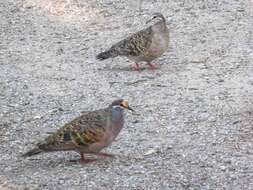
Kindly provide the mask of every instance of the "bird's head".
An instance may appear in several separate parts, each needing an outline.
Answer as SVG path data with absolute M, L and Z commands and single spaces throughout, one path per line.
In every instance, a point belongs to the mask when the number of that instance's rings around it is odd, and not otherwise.
M 129 108 L 129 104 L 128 101 L 123 99 L 118 99 L 120 100 L 116 100 L 112 102 L 111 106 L 112 108 L 117 107 L 124 108 L 129 110 L 134 111 L 130 106 Z
M 160 13 L 154 13 L 151 18 L 152 19 L 150 19 L 145 23 L 147 24 L 151 22 L 153 23 L 160 22 L 158 21 L 166 22 L 165 17 Z

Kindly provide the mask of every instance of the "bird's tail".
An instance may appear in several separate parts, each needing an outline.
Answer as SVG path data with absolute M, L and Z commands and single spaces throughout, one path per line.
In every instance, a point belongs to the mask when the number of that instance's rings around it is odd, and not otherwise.
M 38 148 L 33 148 L 35 149 L 32 149 L 21 156 L 24 157 L 29 157 L 40 153 L 44 151 Z
M 100 60 L 103 60 L 107 59 L 111 57 L 115 57 L 115 55 L 114 55 L 112 50 L 107 50 L 109 51 L 105 51 L 100 53 L 95 57 Z

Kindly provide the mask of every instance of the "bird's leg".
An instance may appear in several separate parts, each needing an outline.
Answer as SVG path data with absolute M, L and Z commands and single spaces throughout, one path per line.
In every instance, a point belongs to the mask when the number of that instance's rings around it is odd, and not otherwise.
M 136 62 L 134 66 L 133 67 L 134 70 L 139 71 L 140 71 L 140 68 L 138 63 Z
M 80 152 L 81 157 L 80 162 L 83 163 L 88 163 L 96 160 L 94 159 L 87 159 L 84 157 L 84 153 Z
M 107 153 L 101 152 L 100 152 L 96 154 L 100 156 L 111 157 L 111 158 L 115 157 L 115 155 Z
M 80 157 L 81 155 L 80 161 L 83 162 L 85 161 L 84 154 L 80 152 Z
M 98 156 L 112 157 L 111 158 L 115 157 L 115 155 L 107 153 L 101 152 L 96 153 L 98 152 L 96 152 L 92 153 Z
M 147 62 L 147 63 L 152 70 L 154 70 L 158 68 L 154 65 L 150 63 L 152 62 Z

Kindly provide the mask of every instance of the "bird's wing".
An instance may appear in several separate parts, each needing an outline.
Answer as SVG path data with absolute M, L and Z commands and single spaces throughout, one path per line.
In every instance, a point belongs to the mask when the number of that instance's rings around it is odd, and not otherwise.
M 145 54 L 149 48 L 152 42 L 153 33 L 152 32 L 152 28 L 150 27 L 147 28 L 138 32 L 119 42 L 112 46 L 110 50 L 113 54 L 117 55 L 126 56 L 137 56 Z
M 80 147 L 87 147 L 92 144 L 95 143 L 100 142 L 103 138 L 105 134 L 107 123 L 106 111 L 104 110 L 97 110 L 99 111 L 90 112 L 77 118 L 66 124 L 55 133 L 46 138 L 44 142 L 38 144 L 39 148 L 46 150 L 65 150 L 72 149 Z

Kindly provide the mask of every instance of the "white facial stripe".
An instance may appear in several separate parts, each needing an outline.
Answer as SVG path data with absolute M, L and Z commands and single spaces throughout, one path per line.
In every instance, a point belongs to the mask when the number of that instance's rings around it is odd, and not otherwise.
M 157 20 L 162 20 L 162 18 L 160 17 L 157 17 L 153 19 Z
M 119 105 L 115 105 L 114 104 L 113 109 L 118 108 L 123 108 Z

